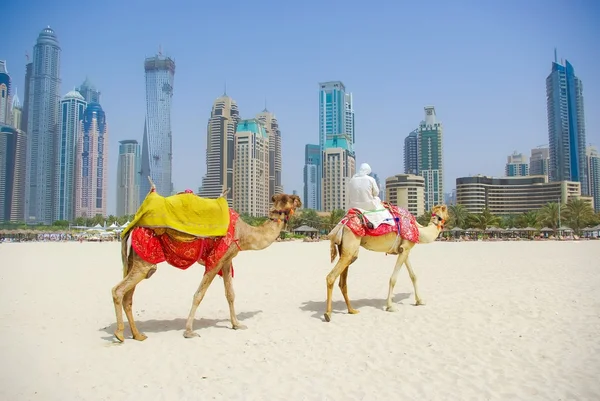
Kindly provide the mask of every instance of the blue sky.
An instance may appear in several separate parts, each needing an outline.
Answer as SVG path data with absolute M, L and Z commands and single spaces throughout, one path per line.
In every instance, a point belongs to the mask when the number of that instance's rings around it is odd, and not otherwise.
M 368 162 L 381 179 L 403 171 L 403 139 L 423 119 L 425 105 L 433 105 L 444 126 L 445 193 L 454 188 L 456 177 L 474 174 L 502 175 L 507 155 L 516 150 L 529 154 L 532 147 L 548 143 L 545 84 L 557 46 L 559 58 L 568 58 L 583 81 L 588 142 L 600 146 L 600 46 L 592 42 L 600 36 L 600 3 L 593 0 L 472 1 L 468 0 L 418 2 L 414 1 L 338 1 L 167 1 L 145 0 L 89 2 L 33 0 L 1 0 L 0 15 L 4 15 L 0 50 L 22 98 L 26 51 L 31 55 L 38 34 L 47 24 L 56 31 L 62 48 L 61 73 L 63 95 L 88 78 L 102 91 L 102 105 L 108 116 L 110 149 L 108 213 L 114 213 L 118 140 L 142 139 L 145 105 L 143 60 L 157 53 L 159 47 L 176 61 L 172 120 L 174 157 L 173 178 L 176 190 L 197 189 L 205 172 L 206 125 L 214 99 L 222 94 L 225 80 L 228 94 L 237 101 L 243 118 L 250 118 L 263 109 L 265 99 L 279 121 L 283 139 L 283 181 L 285 192 L 302 191 L 302 173 L 305 143 L 318 143 L 318 81 L 341 80 L 354 95 L 357 163 Z

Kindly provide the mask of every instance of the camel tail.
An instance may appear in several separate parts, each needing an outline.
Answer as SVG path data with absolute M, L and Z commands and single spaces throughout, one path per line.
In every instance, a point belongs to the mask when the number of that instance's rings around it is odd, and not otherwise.
M 330 254 L 332 264 L 338 255 L 338 247 L 340 253 L 341 251 L 343 232 L 343 225 L 339 224 L 329 233 L 330 243 Z
M 121 242 L 122 244 L 122 249 L 121 256 L 122 254 L 123 273 L 123 277 L 124 279 L 127 275 L 129 271 L 129 258 L 131 247 L 131 237 L 130 233 L 128 233 L 125 238 L 123 238 Z

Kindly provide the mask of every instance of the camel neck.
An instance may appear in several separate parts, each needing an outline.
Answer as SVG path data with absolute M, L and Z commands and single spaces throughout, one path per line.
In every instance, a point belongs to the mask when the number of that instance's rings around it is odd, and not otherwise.
M 439 235 L 440 229 L 434 222 L 430 222 L 427 226 L 418 228 L 419 232 L 419 243 L 430 243 L 435 241 Z
M 272 244 L 279 236 L 284 225 L 284 221 L 275 221 L 269 220 L 257 227 L 251 226 L 239 219 L 239 224 L 237 232 L 237 239 L 238 237 L 241 250 L 261 250 L 266 248 Z

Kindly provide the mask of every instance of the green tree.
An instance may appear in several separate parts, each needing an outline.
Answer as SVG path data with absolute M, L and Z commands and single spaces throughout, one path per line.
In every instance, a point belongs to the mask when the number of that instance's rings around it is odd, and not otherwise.
M 470 227 L 483 229 L 484 231 L 488 227 L 493 226 L 497 226 L 501 223 L 501 218 L 497 216 L 492 214 L 487 207 L 482 210 L 482 212 L 478 214 L 471 214 L 469 219 L 470 219 L 469 223 Z
M 539 223 L 538 222 L 538 211 L 534 210 L 533 210 L 522 214 L 517 217 L 516 222 L 517 227 L 521 228 L 532 227 L 537 227 Z
M 587 202 L 582 199 L 571 198 L 568 202 L 565 208 L 565 219 L 567 223 L 576 233 L 580 233 L 582 228 L 585 228 L 594 218 L 594 212 L 592 206 Z
M 559 208 L 564 208 L 564 207 L 555 202 L 550 202 L 545 205 L 539 210 L 538 215 L 538 223 L 542 226 L 546 226 L 553 229 L 557 229 L 559 225 L 559 217 L 560 213 Z M 561 222 L 565 219 L 563 214 L 560 218 Z
M 431 211 L 430 211 L 416 217 L 416 219 L 419 224 L 423 226 L 427 226 L 430 223 L 431 219 Z
M 449 210 L 450 220 L 448 226 L 454 227 L 467 228 L 468 221 L 469 217 L 469 213 L 463 205 L 458 204 L 449 206 Z M 427 224 L 428 224 L 430 216 L 428 216 Z
M 516 227 L 519 216 L 511 215 L 506 215 L 501 217 L 501 219 L 500 226 L 504 228 L 509 228 Z
M 53 226 L 58 228 L 59 227 L 61 228 L 68 227 L 70 223 L 69 222 L 68 220 L 58 220 L 53 223 Z

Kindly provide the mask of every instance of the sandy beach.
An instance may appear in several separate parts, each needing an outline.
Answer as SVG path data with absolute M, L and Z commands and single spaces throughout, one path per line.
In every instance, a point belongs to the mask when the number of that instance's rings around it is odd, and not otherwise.
M 600 400 L 600 241 L 573 242 L 506 242 L 436 243 L 416 246 L 411 255 L 425 306 L 414 306 L 414 292 L 406 270 L 401 271 L 395 293 L 398 313 L 383 311 L 395 257 L 362 249 L 358 260 L 350 268 L 348 284 L 353 306 L 361 311 L 358 315 L 348 315 L 339 289 L 335 286 L 332 322 L 323 322 L 326 294 L 325 277 L 331 268 L 328 242 L 311 243 L 293 242 L 276 243 L 264 251 L 242 252 L 234 261 L 237 316 L 249 329 L 240 331 L 230 329 L 229 314 L 221 277 L 216 278 L 199 308 L 194 327 L 201 337 L 187 340 L 182 335 L 192 298 L 204 271 L 198 264 L 185 271 L 161 263 L 156 274 L 136 287 L 134 310 L 139 327 L 149 338 L 143 342 L 132 340 L 126 323 L 126 342 L 114 343 L 115 316 L 110 289 L 122 278 L 119 243 L 0 243 L 0 400 L 341 400 Z

